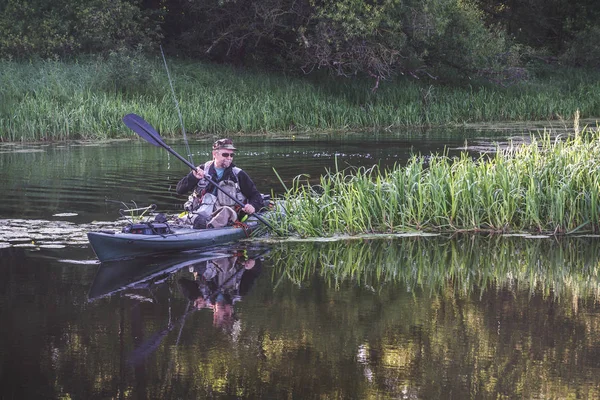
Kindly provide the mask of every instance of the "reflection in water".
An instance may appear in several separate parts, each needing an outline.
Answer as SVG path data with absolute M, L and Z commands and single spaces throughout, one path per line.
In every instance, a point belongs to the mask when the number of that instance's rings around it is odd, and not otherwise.
M 118 294 L 133 301 L 132 311 L 139 309 L 139 304 L 144 302 L 155 303 L 156 299 L 155 292 L 162 285 L 173 279 L 177 281 L 180 291 L 189 301 L 184 313 L 174 321 L 169 306 L 169 318 L 165 328 L 151 335 L 148 339 L 140 340 L 142 336 L 143 326 L 139 313 L 132 313 L 132 330 L 138 333 L 133 337 L 137 345 L 128 358 L 128 362 L 137 367 L 150 355 L 155 351 L 167 335 L 177 327 L 179 331 L 177 344 L 187 317 L 196 310 L 209 309 L 213 314 L 213 324 L 229 335 L 233 332 L 235 322 L 233 305 L 242 299 L 243 295 L 247 293 L 261 270 L 262 258 L 266 251 L 256 251 L 241 250 L 224 252 L 186 253 L 156 257 L 142 257 L 129 260 L 104 263 L 100 265 L 87 297 L 92 301 Z
M 450 240 L 441 236 L 427 236 L 400 240 L 395 239 L 364 241 L 350 239 L 329 243 L 310 242 L 301 244 L 282 245 L 273 255 L 275 265 L 283 266 L 283 271 L 275 270 L 301 286 L 304 280 L 316 273 L 334 287 L 348 280 L 377 291 L 390 284 L 400 284 L 410 292 L 423 288 L 433 294 L 449 287 L 465 295 L 479 294 L 488 289 L 490 285 L 509 288 L 516 291 L 523 290 L 533 293 L 537 291 L 555 300 L 571 302 L 575 307 L 579 298 L 600 301 L 600 282 L 597 278 L 600 244 L 597 238 L 533 238 L 527 235 L 482 237 L 475 235 L 463 235 Z
M 318 301 L 312 313 L 306 313 L 301 303 L 288 304 L 287 318 L 300 320 L 298 340 L 307 336 L 316 353 L 334 355 L 329 361 L 337 365 L 353 361 L 357 381 L 363 393 L 405 398 L 471 398 L 475 397 L 538 398 L 598 398 L 600 380 L 595 373 L 600 364 L 600 330 L 598 262 L 599 244 L 596 240 L 526 240 L 519 238 L 466 236 L 452 240 L 440 238 L 421 238 L 398 241 L 315 243 L 297 245 L 283 245 L 272 253 L 275 268 L 273 278 L 290 282 L 299 293 L 313 292 Z M 336 340 L 327 337 L 338 332 Z
M 183 201 L 173 190 L 185 169 L 162 149 L 134 141 L 85 146 L 76 143 L 35 146 L 28 152 L 0 149 L 0 178 L 5 196 L 0 208 L 3 226 L 0 247 L 0 379 L 0 398 L 162 398 L 331 398 L 600 398 L 600 317 L 598 271 L 599 239 L 531 239 L 502 237 L 408 238 L 392 240 L 278 244 L 261 264 L 244 270 L 236 289 L 238 261 L 219 282 L 197 254 L 100 268 L 95 276 L 97 265 L 73 262 L 94 258 L 83 234 L 98 221 L 114 221 L 119 213 L 106 199 L 157 205 L 161 211 L 179 210 Z M 389 132 L 380 137 L 369 132 L 368 136 L 336 140 L 283 140 L 240 138 L 242 150 L 235 155 L 240 165 L 246 165 L 262 192 L 282 190 L 273 166 L 287 183 L 301 171 L 315 179 L 334 164 L 360 166 L 403 164 L 410 152 L 439 153 L 464 145 L 464 140 L 441 140 L 419 133 L 415 141 Z M 197 159 L 207 158 L 206 142 L 190 143 Z M 256 275 L 251 290 L 243 291 L 246 271 Z M 223 302 L 223 317 L 216 318 L 214 305 Z M 478 148 L 488 147 L 483 139 Z
M 385 240 L 343 240 L 328 243 L 288 242 L 274 244 L 262 261 L 251 268 L 252 250 L 247 257 L 227 252 L 184 254 L 100 266 L 88 266 L 54 263 L 48 258 L 25 257 L 23 248 L 1 249 L 0 265 L 5 277 L 0 283 L 0 338 L 4 346 L 0 347 L 1 398 L 276 398 L 585 398 L 600 397 L 600 313 L 598 269 L 600 245 L 596 239 L 526 239 L 518 237 L 452 237 L 415 237 Z M 252 289 L 245 290 L 246 277 Z
M 178 282 L 180 290 L 196 309 L 212 309 L 214 325 L 229 333 L 233 331 L 234 317 L 233 306 L 249 289 L 261 270 L 261 260 L 257 257 L 248 258 L 242 251 L 228 257 L 216 258 L 196 263 L 188 268 L 193 275 L 193 280 L 185 277 L 179 278 Z

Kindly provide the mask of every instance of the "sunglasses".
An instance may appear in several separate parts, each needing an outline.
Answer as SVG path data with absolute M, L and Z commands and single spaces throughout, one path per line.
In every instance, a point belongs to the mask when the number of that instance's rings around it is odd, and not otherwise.
M 233 157 L 234 157 L 235 153 L 220 153 L 221 156 L 226 158 Z

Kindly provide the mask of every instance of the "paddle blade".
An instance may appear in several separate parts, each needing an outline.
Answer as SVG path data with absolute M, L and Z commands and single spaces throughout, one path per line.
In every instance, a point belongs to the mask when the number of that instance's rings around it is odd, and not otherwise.
M 157 146 L 163 146 L 164 142 L 157 131 L 141 117 L 135 114 L 131 113 L 123 117 L 123 121 L 125 125 L 151 144 Z

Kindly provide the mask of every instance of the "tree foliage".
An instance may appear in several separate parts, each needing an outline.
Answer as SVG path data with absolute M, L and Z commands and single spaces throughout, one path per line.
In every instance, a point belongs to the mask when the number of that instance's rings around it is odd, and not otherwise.
M 474 0 L 479 8 L 484 11 L 484 19 L 486 23 L 498 25 L 517 42 L 536 50 L 538 55 L 550 61 L 554 58 L 571 65 L 580 66 L 584 65 L 600 67 L 600 57 L 597 44 L 600 39 L 600 31 L 597 26 L 600 18 L 600 10 L 597 0 L 580 0 L 576 1 L 564 0 L 526 0 L 522 1 L 510 0 Z
M 61 57 L 85 53 L 108 53 L 116 50 L 141 46 L 150 47 L 158 38 L 158 27 L 152 24 L 147 13 L 141 10 L 137 1 L 119 0 L 55 0 L 51 1 L 41 0 L 5 0 L 4 6 L 0 10 L 0 58 L 22 58 L 34 56 L 45 57 Z
M 0 58 L 63 57 L 85 53 L 102 54 L 120 52 L 157 50 L 159 42 L 171 51 L 192 58 L 232 64 L 306 73 L 321 70 L 344 76 L 363 75 L 374 77 L 377 81 L 401 74 L 417 77 L 462 76 L 481 76 L 499 81 L 523 76 L 523 53 L 579 66 L 600 66 L 600 55 L 594 44 L 600 39 L 600 31 L 596 26 L 600 11 L 593 0 L 582 0 L 575 4 L 569 0 L 501 0 L 209 0 L 38 0 L 5 0 L 0 7 Z
M 244 64 L 257 64 L 282 69 L 308 72 L 324 69 L 339 75 L 349 76 L 357 74 L 370 75 L 379 80 L 401 73 L 416 76 L 438 74 L 443 68 L 472 74 L 509 60 L 497 57 L 515 49 L 502 32 L 488 28 L 473 4 L 455 0 L 385 0 L 375 1 L 353 0 L 266 0 L 251 2 L 240 0 L 209 0 L 170 4 L 181 11 L 183 28 L 175 43 L 188 54 L 194 56 L 207 56 L 216 61 Z

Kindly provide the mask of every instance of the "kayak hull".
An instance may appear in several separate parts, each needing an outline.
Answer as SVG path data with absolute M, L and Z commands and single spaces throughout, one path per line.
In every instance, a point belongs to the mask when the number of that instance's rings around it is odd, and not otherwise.
M 238 227 L 229 227 L 206 229 L 193 229 L 185 227 L 179 228 L 172 228 L 172 233 L 160 235 L 150 235 L 103 231 L 87 233 L 88 239 L 96 255 L 101 262 L 112 261 L 141 256 L 178 251 L 202 249 L 234 242 L 248 237 L 251 232 L 256 228 L 258 222 L 252 221 L 246 224 L 246 228 Z

